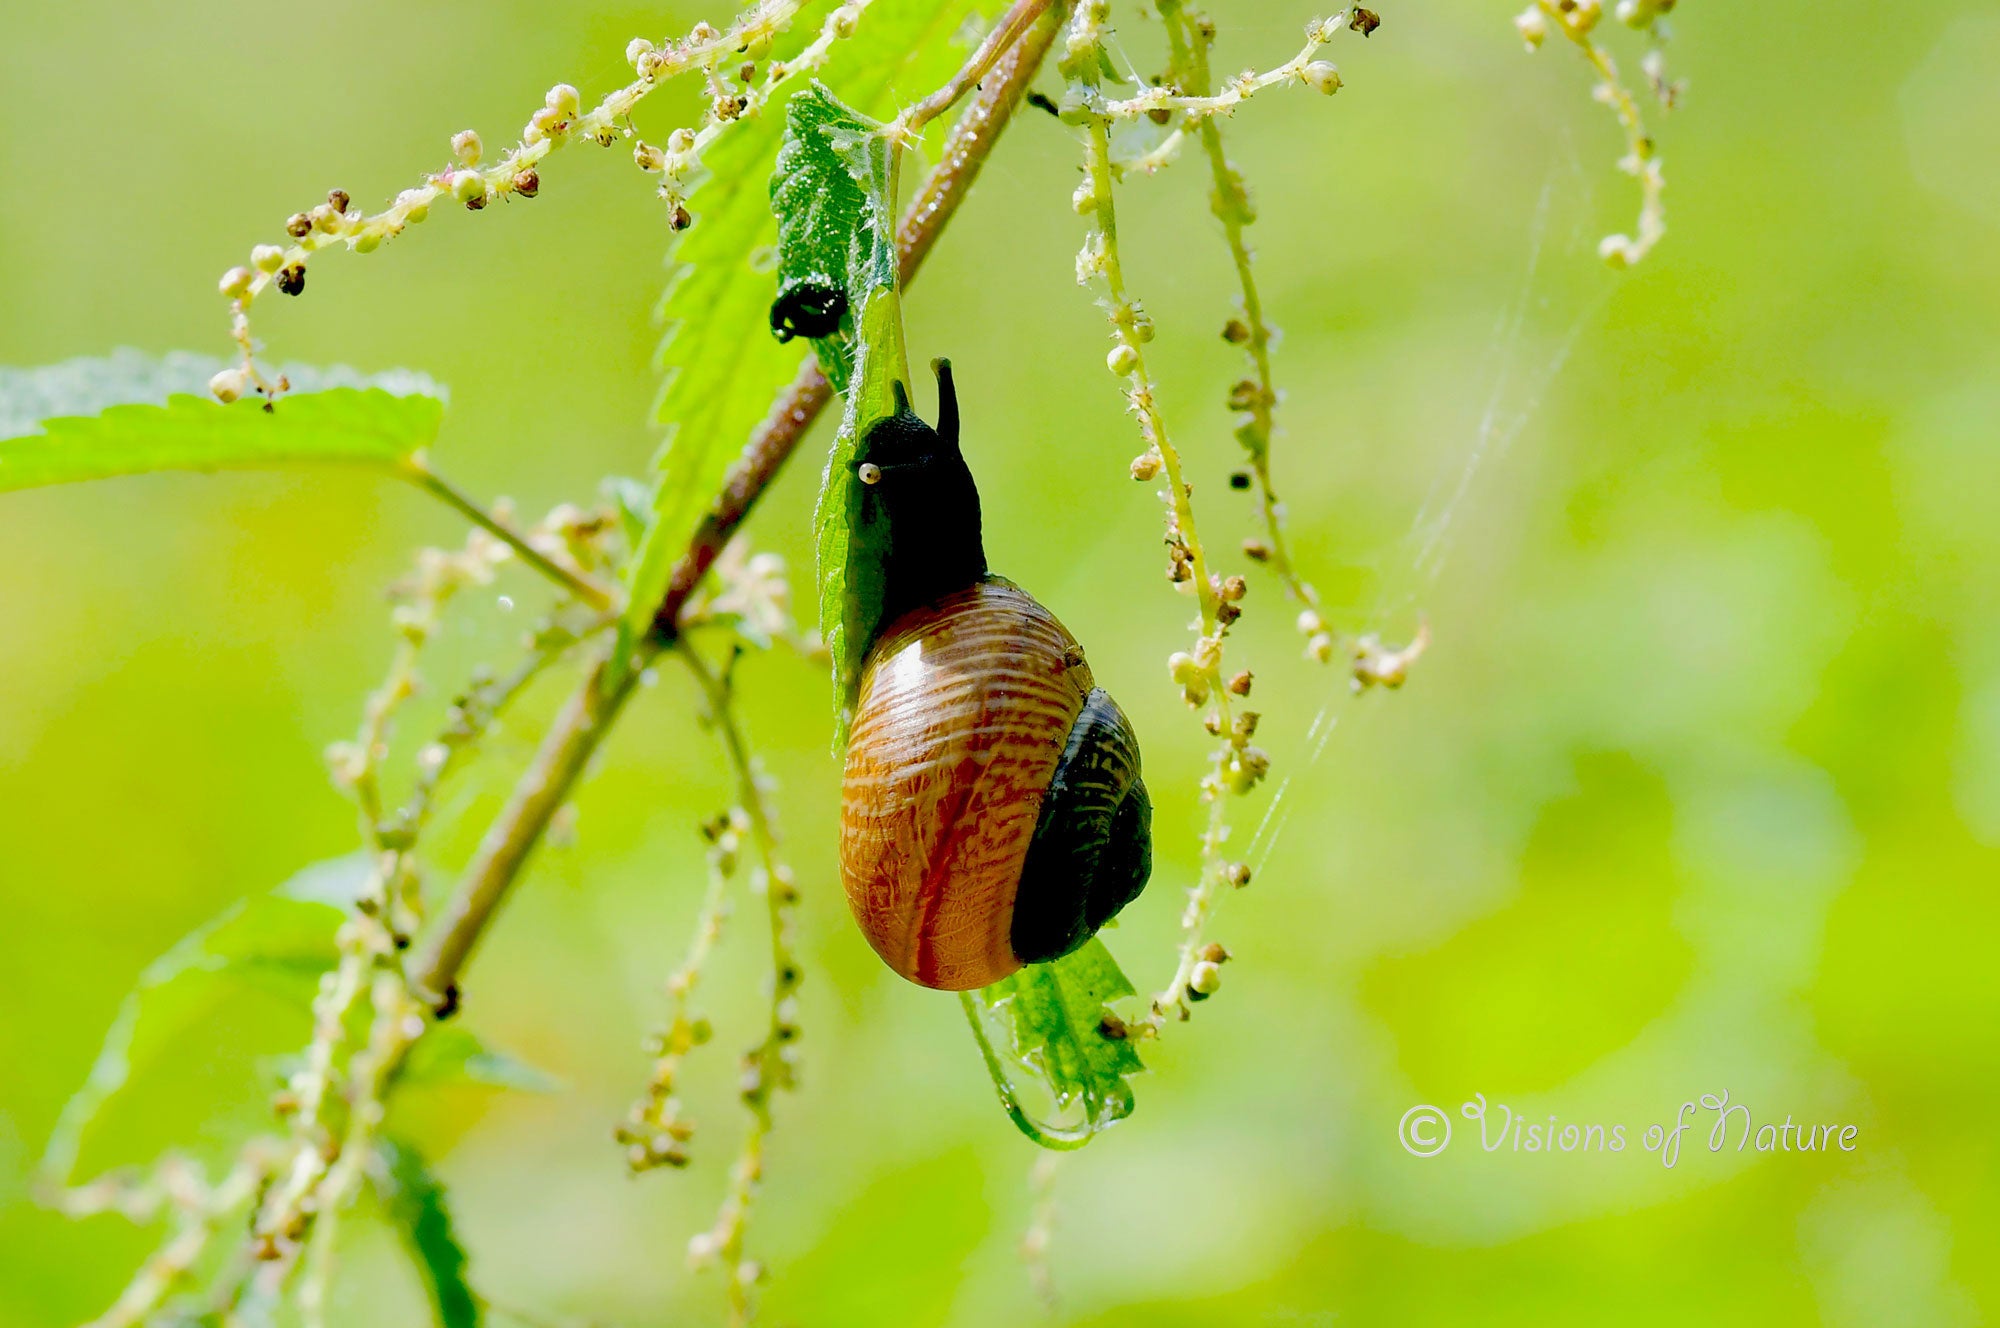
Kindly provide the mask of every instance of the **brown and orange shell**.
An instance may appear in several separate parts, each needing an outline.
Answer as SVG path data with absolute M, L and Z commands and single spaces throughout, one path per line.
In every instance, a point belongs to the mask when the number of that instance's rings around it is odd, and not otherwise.
M 1021 589 L 996 577 L 906 613 L 883 630 L 864 666 L 845 761 L 840 859 L 846 894 L 860 929 L 883 960 L 902 976 L 928 987 L 963 991 L 996 982 L 1022 966 L 1009 943 L 1015 896 L 1051 777 L 1094 683 L 1077 643 L 1056 617 Z

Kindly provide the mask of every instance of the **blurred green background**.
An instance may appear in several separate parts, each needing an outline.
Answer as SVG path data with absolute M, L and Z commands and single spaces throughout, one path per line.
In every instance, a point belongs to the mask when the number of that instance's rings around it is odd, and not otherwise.
M 2000 170 L 2000 15 L 1980 0 L 1685 3 L 1670 60 L 1691 82 L 1684 109 L 1662 122 L 1672 234 L 1639 271 L 1607 274 L 1593 247 L 1637 208 L 1614 128 L 1568 48 L 1523 55 L 1504 5 L 1390 0 L 1373 39 L 1341 38 L 1342 94 L 1270 93 L 1229 126 L 1263 211 L 1254 239 L 1282 346 L 1280 476 L 1301 561 L 1350 624 L 1437 637 L 1406 691 L 1347 702 L 1338 674 L 1299 658 L 1290 609 L 1256 577 L 1235 656 L 1253 665 L 1277 776 L 1239 812 L 1244 836 L 1282 790 L 1268 861 L 1214 930 L 1236 953 L 1224 991 L 1154 1053 L 1135 1118 L 1058 1169 L 1053 1267 L 1060 1323 L 1967 1323 L 2000 1302 L 2000 992 L 1991 957 L 2000 875 Z M 392 647 L 380 589 L 455 519 L 388 481 L 324 472 L 132 479 L 0 500 L 0 1324 L 70 1324 L 106 1307 L 155 1237 L 107 1216 L 75 1225 L 30 1203 L 27 1173 L 138 969 L 222 906 L 352 845 L 352 813 L 325 783 L 319 752 L 349 732 Z M 369 207 L 443 162 L 447 135 L 469 124 L 502 141 L 558 77 L 594 96 L 623 75 L 626 39 L 686 29 L 696 9 L 498 3 L 141 6 L 7 4 L 0 45 L 0 362 L 31 365 L 123 346 L 227 353 L 216 275 L 335 184 Z M 710 1221 L 735 1144 L 733 1056 L 756 1036 L 754 912 L 744 909 L 709 994 L 720 1038 L 687 1072 L 701 1129 L 691 1170 L 629 1180 L 609 1132 L 633 1095 L 700 887 L 697 821 L 724 805 L 728 777 L 671 671 L 626 719 L 581 797 L 576 843 L 544 853 L 469 976 L 465 1019 L 568 1085 L 548 1097 L 474 1092 L 408 1104 L 404 1127 L 439 1153 L 484 1292 L 544 1317 L 644 1324 L 719 1321 L 719 1283 L 684 1271 L 685 1239 Z M 907 986 L 876 963 L 846 917 L 832 857 L 837 807 L 825 678 L 793 658 L 745 664 L 746 723 L 769 762 L 805 897 L 805 1088 L 783 1100 L 751 1247 L 770 1268 L 773 1324 L 994 1325 L 1042 1317 L 1018 1258 L 1034 1152 L 1003 1121 L 952 999 Z M 1071 131 L 1025 113 L 910 299 L 913 354 L 956 360 L 995 563 L 1061 614 L 1140 727 L 1159 808 L 1155 885 L 1107 939 L 1142 989 L 1163 982 L 1194 846 L 1203 737 L 1164 676 L 1187 612 L 1161 581 L 1157 499 L 1123 475 L 1137 442 L 1103 362 L 1103 321 L 1072 281 Z M 427 369 L 455 392 L 436 460 L 462 484 L 536 512 L 647 462 L 662 215 L 622 152 L 557 157 L 535 203 L 445 215 L 372 257 L 317 262 L 307 298 L 258 310 L 274 358 Z M 1125 194 L 1129 274 L 1161 326 L 1157 361 L 1215 548 L 1251 534 L 1249 505 L 1227 489 L 1230 278 L 1194 160 Z M 133 1156 L 177 1138 L 217 1154 L 261 1111 L 260 1057 L 296 1036 L 248 1009 L 217 1024 L 126 1130 Z M 1705 1117 L 1671 1170 L 1636 1140 L 1686 1100 L 1725 1089 L 1763 1119 L 1857 1124 L 1853 1153 L 1708 1153 Z M 1623 1155 L 1482 1153 L 1457 1106 L 1477 1093 L 1537 1120 L 1626 1124 Z M 382 1227 L 351 1225 L 337 1323 L 418 1322 L 418 1286 Z M 518 572 L 463 613 L 430 663 L 440 691 L 513 640 L 533 586 Z M 439 874 L 457 864 L 562 684 L 538 692 L 452 806 Z M 1309 6 L 1216 0 L 1225 69 L 1287 59 Z M 802 456 L 760 510 L 754 536 L 805 571 L 816 461 Z M 1428 1161 L 1398 1146 L 1397 1121 L 1415 1103 L 1443 1106 L 1459 1134 Z M 1135 59 L 1158 36 L 1124 11 Z

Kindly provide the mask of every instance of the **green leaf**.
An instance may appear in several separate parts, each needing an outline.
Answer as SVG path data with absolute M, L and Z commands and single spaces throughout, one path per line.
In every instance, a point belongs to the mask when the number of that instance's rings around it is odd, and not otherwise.
M 844 292 L 852 309 L 862 309 L 871 293 L 896 286 L 895 154 L 880 125 L 841 103 L 823 84 L 816 82 L 789 102 L 785 140 L 777 159 L 771 185 L 772 207 L 779 225 L 779 298 L 808 285 Z M 814 341 L 815 352 L 835 391 L 846 394 L 856 351 L 849 334 L 856 320 L 844 315 L 840 332 Z
M 657 363 L 665 376 L 656 417 L 669 430 L 656 460 L 651 522 L 626 570 L 628 610 L 620 626 L 618 668 L 647 627 L 731 462 L 804 360 L 797 345 L 782 345 L 769 334 L 769 308 L 778 290 L 771 257 L 779 236 L 766 185 L 785 132 L 786 116 L 775 106 L 731 126 L 707 155 L 707 176 L 690 193 L 696 221 L 672 254 L 673 275 L 660 309 L 667 328 Z M 851 38 L 838 42 L 822 74 L 860 110 L 877 114 L 926 94 L 951 75 L 967 52 L 955 39 L 972 14 L 989 15 L 1000 6 L 993 0 L 953 4 L 929 0 L 874 0 Z M 790 50 L 802 46 L 829 6 L 815 3 L 796 20 Z
M 377 1146 L 379 1167 L 372 1178 L 388 1217 L 396 1228 L 424 1280 L 439 1328 L 477 1328 L 484 1320 L 483 1304 L 467 1279 L 468 1256 L 455 1230 L 444 1186 L 430 1170 L 421 1154 L 408 1143 L 385 1138 Z
M 894 413 L 893 383 L 907 378 L 907 357 L 900 315 L 894 233 L 895 156 L 881 126 L 842 104 L 818 82 L 790 103 L 786 139 L 772 184 L 773 205 L 779 217 L 781 291 L 807 284 L 843 290 L 849 305 L 840 330 L 814 341 L 815 352 L 834 387 L 847 398 L 841 430 L 831 451 L 815 516 L 821 629 L 833 662 L 836 699 L 836 745 L 845 740 L 866 651 L 879 625 L 885 544 L 880 533 L 861 529 L 861 488 L 853 464 L 859 440 L 876 420 Z
M 857 419 L 876 420 L 893 412 L 892 385 L 899 375 L 908 383 L 899 302 L 893 287 L 877 291 L 864 306 L 858 355 L 861 391 L 850 394 L 842 426 L 830 451 L 815 512 L 815 524 L 821 633 L 832 661 L 836 701 L 836 747 L 845 742 L 868 649 L 880 628 L 888 552 L 886 532 L 866 526 L 861 520 L 863 488 L 856 473 L 855 456 L 862 430 Z
M 429 1029 L 410 1051 L 398 1080 L 401 1086 L 443 1086 L 459 1082 L 537 1093 L 559 1092 L 564 1085 L 554 1076 L 509 1054 L 491 1048 L 471 1030 L 458 1023 L 448 1023 Z
M 405 371 L 370 379 L 339 367 L 323 370 L 286 366 L 293 389 L 269 407 L 251 398 L 227 406 L 210 397 L 205 383 L 223 362 L 185 353 L 154 359 L 122 350 L 109 358 L 76 360 L 33 370 L 0 369 L 0 492 L 158 470 L 210 470 L 325 461 L 392 468 L 434 439 L 442 418 L 443 394 L 429 379 Z
M 83 1087 L 66 1104 L 43 1158 L 43 1172 L 53 1183 L 68 1184 L 80 1153 L 105 1109 L 152 1067 L 185 1045 L 185 1038 L 224 1003 L 249 989 L 265 991 L 309 1010 L 320 975 L 337 962 L 336 933 L 346 915 L 346 906 L 367 880 L 371 869 L 365 856 L 358 854 L 315 864 L 270 893 L 239 901 L 149 965 L 124 1001 Z
M 1046 1148 L 1077 1148 L 1131 1113 L 1136 1103 L 1129 1077 L 1145 1068 L 1130 1038 L 1106 1035 L 1106 1028 L 1123 1028 L 1110 1004 L 1136 992 L 1099 938 L 1092 938 L 1080 949 L 1051 963 L 1028 966 L 977 993 L 961 993 L 964 1008 L 1004 1109 L 1024 1135 Z M 1021 1101 L 1024 1083 L 1046 1096 L 1053 1110 L 1047 1119 L 1037 1119 Z M 989 1025 L 1003 1031 L 999 1048 L 989 1033 Z

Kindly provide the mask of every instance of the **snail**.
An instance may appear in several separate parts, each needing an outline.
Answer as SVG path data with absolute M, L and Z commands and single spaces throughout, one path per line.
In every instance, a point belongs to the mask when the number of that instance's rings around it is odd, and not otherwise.
M 814 282 L 805 282 L 788 289 L 770 306 L 770 322 L 773 335 L 781 344 L 797 337 L 822 338 L 837 332 L 848 307 L 848 296 L 844 290 Z
M 1027 964 L 1053 960 L 1077 948 L 1141 892 L 1151 871 L 1151 804 L 1141 776 L 1139 747 L 1125 714 L 1095 682 L 1073 635 L 1025 590 L 987 571 L 976 486 L 960 450 L 958 409 L 949 361 L 936 360 L 940 412 L 935 430 L 912 411 L 904 384 L 894 384 L 897 412 L 867 429 L 855 453 L 861 524 L 881 534 L 887 549 L 881 618 L 861 671 L 843 776 L 840 860 L 846 895 L 861 931 L 882 959 L 901 976 L 928 987 L 960 991 L 989 985 Z

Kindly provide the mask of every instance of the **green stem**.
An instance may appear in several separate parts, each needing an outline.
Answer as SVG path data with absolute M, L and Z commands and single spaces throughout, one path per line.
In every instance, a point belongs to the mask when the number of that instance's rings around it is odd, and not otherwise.
M 454 1004 L 456 977 L 547 828 L 637 686 L 654 651 L 643 645 L 617 679 L 609 679 L 603 658 L 563 708 L 503 810 L 482 841 L 477 856 L 439 920 L 437 928 L 407 971 L 417 996 L 436 1009 L 448 1009 Z
M 988 1038 L 977 997 L 972 991 L 960 991 L 961 1004 L 1003 1109 L 1019 1131 L 1030 1140 L 1043 1148 L 1059 1151 L 1075 1150 L 1084 1147 L 1098 1131 L 1088 1126 L 1075 1130 L 1047 1127 L 1029 1117 L 1020 1104 L 1000 1057 Z
M 1004 52 L 1011 48 L 1036 20 L 1050 9 L 1053 0 L 1016 0 L 1007 13 L 993 26 L 979 48 L 948 83 L 905 111 L 897 122 L 903 131 L 914 132 L 947 109 L 983 80 Z
M 525 563 L 580 600 L 601 611 L 611 610 L 617 602 L 613 593 L 577 570 L 559 563 L 537 549 L 523 536 L 505 525 L 486 508 L 435 471 L 419 455 L 406 460 L 401 472 L 405 478 L 511 548 Z
M 1270 474 L 1270 445 L 1274 429 L 1273 412 L 1277 399 L 1269 351 L 1274 332 L 1267 321 L 1244 232 L 1254 218 L 1242 178 L 1227 158 L 1220 127 L 1215 117 L 1201 118 L 1196 130 L 1214 182 L 1210 208 L 1222 226 L 1239 284 L 1247 339 L 1245 348 L 1254 377 L 1255 391 L 1248 407 L 1248 427 L 1237 434 L 1247 454 L 1258 487 L 1262 521 L 1270 549 L 1270 564 L 1287 590 L 1308 608 L 1318 610 L 1317 594 L 1294 567 L 1286 544 L 1280 507 Z M 1157 0 L 1167 33 L 1172 61 L 1184 91 L 1207 97 L 1212 88 L 1207 39 L 1191 20 L 1181 0 Z

